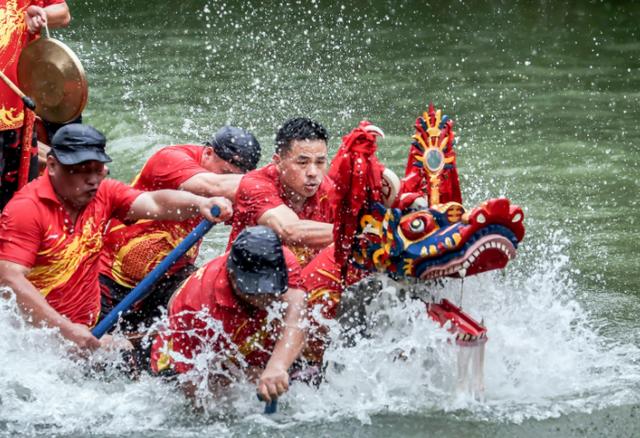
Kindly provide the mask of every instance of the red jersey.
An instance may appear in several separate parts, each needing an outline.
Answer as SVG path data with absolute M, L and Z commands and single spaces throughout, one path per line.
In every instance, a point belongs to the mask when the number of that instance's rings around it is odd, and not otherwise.
M 102 256 L 101 274 L 105 275 L 124 287 L 133 288 L 149 273 L 197 226 L 201 219 L 198 215 L 183 222 L 143 220 L 128 226 L 113 220 L 105 239 L 105 245 Z M 132 186 L 137 189 L 147 191 L 166 189 L 178 189 L 180 185 L 198 173 L 209 172 L 200 163 L 206 146 L 190 145 L 177 145 L 166 147 L 157 152 L 147 161 L 142 170 L 134 179 Z M 169 273 L 175 272 L 188 264 L 194 263 L 197 258 L 200 242 L 191 248 L 186 254 L 171 267 Z
M 276 320 L 268 322 L 268 311 L 245 305 L 235 297 L 228 278 L 226 265 L 229 252 L 208 263 L 191 275 L 175 293 L 169 304 L 169 330 L 156 336 L 151 350 L 151 366 L 156 373 L 169 369 L 182 373 L 191 370 L 194 357 L 203 351 L 205 343 L 207 349 L 223 355 L 225 360 L 229 359 L 239 366 L 253 366 L 264 367 L 268 361 L 277 340 L 279 324 Z M 299 288 L 301 282 L 300 267 L 294 255 L 288 249 L 283 248 L 288 271 L 288 284 L 290 288 Z
M 75 224 L 71 224 L 71 219 L 55 194 L 49 175 L 45 174 L 27 185 L 12 198 L 0 217 L 0 259 L 20 264 L 31 269 L 26 277 L 41 293 L 54 309 L 74 322 L 92 326 L 98 318 L 100 309 L 100 292 L 98 278 L 99 253 L 103 244 L 103 236 L 108 220 L 112 217 L 125 218 L 134 200 L 141 192 L 115 180 L 105 179 L 100 185 L 96 195 L 78 216 Z
M 228 250 L 238 235 L 244 228 L 257 225 L 260 217 L 267 211 L 282 205 L 286 205 L 291 208 L 284 195 L 284 191 L 280 181 L 278 169 L 273 162 L 266 166 L 248 173 L 242 178 L 237 191 L 232 228 L 227 248 Z M 329 177 L 325 176 L 316 194 L 305 201 L 302 211 L 296 213 L 300 219 L 329 223 L 333 222 L 334 212 L 333 207 L 330 202 L 330 194 L 333 189 L 333 183 Z M 301 265 L 305 266 L 319 251 L 301 245 L 297 246 L 287 246 L 295 253 Z
M 26 9 L 32 5 L 43 7 L 66 2 L 63 0 L 0 0 L 0 70 L 19 87 L 17 79 L 17 68 L 18 60 L 22 50 L 29 40 L 35 38 L 27 31 L 26 16 Z M 4 82 L 0 81 L 0 131 L 20 128 L 23 123 L 23 103 L 19 96 L 8 87 Z

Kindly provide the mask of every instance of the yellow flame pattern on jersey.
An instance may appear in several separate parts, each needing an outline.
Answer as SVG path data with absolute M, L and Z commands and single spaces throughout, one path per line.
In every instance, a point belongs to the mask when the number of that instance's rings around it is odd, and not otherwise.
M 89 218 L 84 225 L 81 232 L 73 236 L 63 235 L 57 238 L 54 244 L 36 254 L 40 257 L 44 257 L 47 262 L 36 266 L 28 273 L 27 278 L 45 297 L 53 290 L 67 283 L 77 270 L 82 261 L 99 252 L 102 247 L 102 234 L 95 231 L 100 229 L 95 223 L 93 218 Z

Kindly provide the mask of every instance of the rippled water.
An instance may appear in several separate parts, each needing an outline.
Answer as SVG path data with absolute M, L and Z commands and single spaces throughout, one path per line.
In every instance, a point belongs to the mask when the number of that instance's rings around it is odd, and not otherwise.
M 356 7 L 325 2 L 268 2 L 263 5 L 215 1 L 158 2 L 151 7 L 142 1 L 70 1 L 74 19 L 70 29 L 54 33 L 79 53 L 92 84 L 85 120 L 107 133 L 115 177 L 128 181 L 157 147 L 178 142 L 202 142 L 224 122 L 252 128 L 264 147 L 263 163 L 269 161 L 276 126 L 290 116 L 307 115 L 322 121 L 332 133 L 331 148 L 334 152 L 342 136 L 365 117 L 384 129 L 387 136 L 380 144 L 381 160 L 401 174 L 414 121 L 430 100 L 456 120 L 457 146 L 463 196 L 468 207 L 494 196 L 506 196 L 525 208 L 527 233 L 517 260 L 505 271 L 466 279 L 463 305 L 470 314 L 484 319 L 489 329 L 486 362 L 486 401 L 481 403 L 453 394 L 454 352 L 444 333 L 425 317 L 420 303 L 398 301 L 396 285 L 387 284 L 371 313 L 377 320 L 372 337 L 349 348 L 334 345 L 327 355 L 336 366 L 329 369 L 328 382 L 317 390 L 294 384 L 275 418 L 264 417 L 250 385 L 238 385 L 232 399 L 195 413 L 173 386 L 148 377 L 133 383 L 119 374 L 108 356 L 94 360 L 108 365 L 105 372 L 87 372 L 88 366 L 65 358 L 55 333 L 23 326 L 11 301 L 0 303 L 0 435 L 119 436 L 273 435 L 280 436 L 635 436 L 639 430 L 640 338 L 636 316 L 640 310 L 638 202 L 640 145 L 640 45 L 637 25 L 640 7 L 632 3 L 512 2 L 373 2 Z M 218 226 L 208 235 L 201 258 L 202 262 L 222 252 L 229 228 Z M 436 292 L 458 299 L 459 284 L 452 282 Z M 408 361 L 394 361 L 397 346 L 412 352 Z

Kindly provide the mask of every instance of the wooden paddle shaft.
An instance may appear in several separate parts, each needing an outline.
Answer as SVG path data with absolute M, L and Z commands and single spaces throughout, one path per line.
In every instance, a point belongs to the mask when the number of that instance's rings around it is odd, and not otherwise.
M 7 86 L 21 98 L 25 98 L 25 95 L 5 74 L 1 71 L 0 72 L 0 76 Z

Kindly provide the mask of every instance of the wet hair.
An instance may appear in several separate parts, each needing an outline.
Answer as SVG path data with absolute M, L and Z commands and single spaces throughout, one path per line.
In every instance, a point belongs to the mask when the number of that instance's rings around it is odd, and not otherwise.
M 294 140 L 322 140 L 327 142 L 329 137 L 326 129 L 319 123 L 304 117 L 288 119 L 279 129 L 276 135 L 275 144 L 275 152 L 280 155 L 287 153 L 291 150 L 291 145 Z

